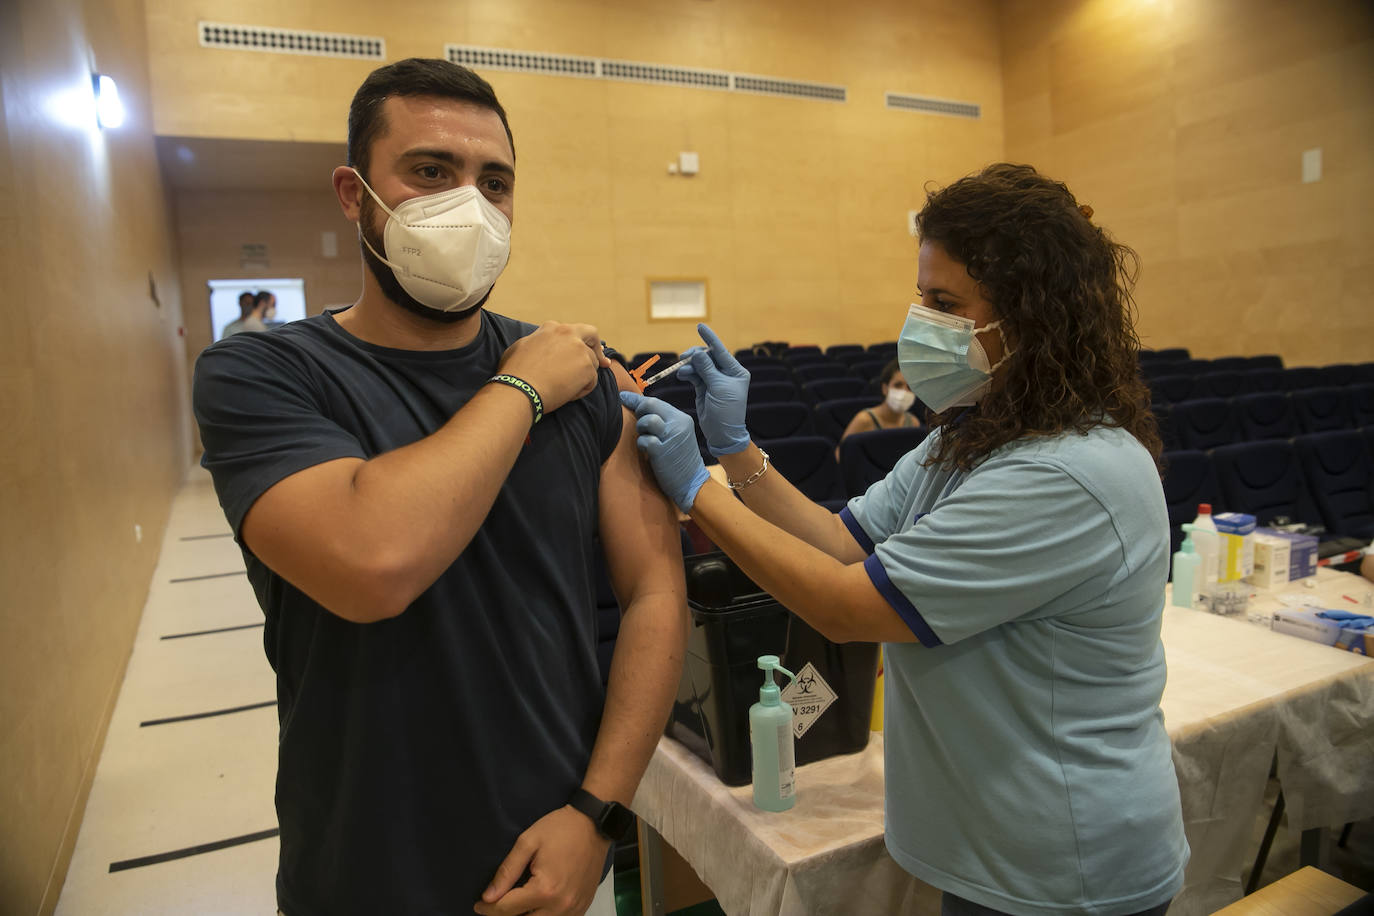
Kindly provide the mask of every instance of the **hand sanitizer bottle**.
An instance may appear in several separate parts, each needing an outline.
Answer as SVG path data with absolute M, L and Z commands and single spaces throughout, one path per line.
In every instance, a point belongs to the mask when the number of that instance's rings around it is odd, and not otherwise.
M 1179 607 L 1200 608 L 1199 592 L 1202 585 L 1201 556 L 1196 553 L 1193 539 L 1194 525 L 1185 524 L 1180 527 L 1187 533 L 1179 551 L 1173 555 L 1172 580 L 1172 604 Z
M 766 672 L 765 682 L 760 690 L 759 702 L 750 707 L 749 716 L 753 771 L 753 796 L 756 806 L 764 810 L 778 812 L 790 809 L 795 803 L 795 775 L 792 708 L 780 699 L 780 690 L 773 680 L 774 669 L 795 679 L 793 673 L 781 667 L 777 655 L 764 655 L 757 658 L 758 667 Z

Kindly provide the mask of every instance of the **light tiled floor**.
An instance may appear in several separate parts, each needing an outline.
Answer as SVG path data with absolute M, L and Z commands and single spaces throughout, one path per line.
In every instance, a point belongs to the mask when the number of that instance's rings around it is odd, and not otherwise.
M 273 788 L 276 766 L 277 717 L 274 678 L 262 651 L 262 615 L 243 571 L 243 563 L 215 497 L 208 474 L 194 466 L 174 503 L 141 623 L 98 766 L 73 857 L 57 909 L 58 916 L 96 916 L 100 914 L 274 914 L 277 843 L 275 836 L 154 863 L 111 869 L 111 865 L 274 830 Z M 264 703 L 270 704 L 227 714 L 147 725 L 141 723 Z M 164 637 L 245 625 L 249 628 L 171 638 Z

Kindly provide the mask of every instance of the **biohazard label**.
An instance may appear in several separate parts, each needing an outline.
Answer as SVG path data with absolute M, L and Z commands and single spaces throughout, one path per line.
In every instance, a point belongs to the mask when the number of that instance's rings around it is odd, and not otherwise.
M 781 698 L 793 708 L 793 735 L 799 740 L 837 699 L 837 694 L 819 674 L 812 663 L 808 662 L 797 674 L 796 678 L 781 692 Z

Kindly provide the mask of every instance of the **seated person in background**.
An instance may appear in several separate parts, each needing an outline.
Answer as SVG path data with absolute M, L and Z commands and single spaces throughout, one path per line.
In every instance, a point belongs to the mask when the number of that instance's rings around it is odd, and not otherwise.
M 873 408 L 867 408 L 856 413 L 844 430 L 841 439 L 846 438 L 856 433 L 882 429 L 916 427 L 921 425 L 919 418 L 907 412 L 916 400 L 901 373 L 898 360 L 894 359 L 885 366 L 880 378 L 883 402 Z

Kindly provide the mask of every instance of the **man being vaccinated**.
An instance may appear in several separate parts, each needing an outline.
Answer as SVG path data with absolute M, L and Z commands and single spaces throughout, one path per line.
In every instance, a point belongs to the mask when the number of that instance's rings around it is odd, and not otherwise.
M 291 323 L 268 335 L 238 335 L 211 346 L 196 364 L 195 405 L 209 469 L 266 618 L 265 649 L 277 677 L 280 731 L 276 804 L 281 831 L 277 902 L 287 916 L 399 913 L 614 913 L 607 855 L 613 837 L 633 820 L 627 809 L 657 740 L 678 681 L 685 637 L 685 596 L 676 516 L 642 466 L 594 327 L 551 323 L 537 327 L 485 310 L 510 255 L 516 158 L 505 113 L 487 82 L 446 61 L 410 59 L 373 71 L 354 97 L 349 114 L 349 166 L 334 170 L 333 185 L 344 214 L 359 225 L 363 288 L 352 307 Z M 606 689 L 596 659 L 595 540 L 599 537 L 624 617 Z

